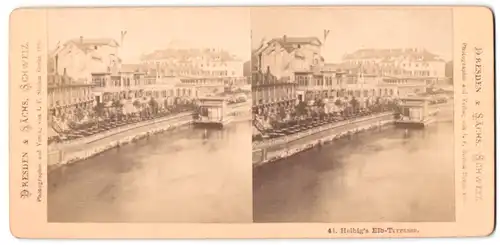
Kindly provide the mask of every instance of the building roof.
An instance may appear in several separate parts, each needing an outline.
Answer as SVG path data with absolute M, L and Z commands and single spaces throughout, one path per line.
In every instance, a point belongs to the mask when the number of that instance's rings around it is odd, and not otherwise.
M 411 59 L 425 61 L 443 61 L 439 56 L 428 51 L 424 49 L 410 48 L 412 49 L 360 49 L 352 53 L 344 55 L 343 60 L 370 59 L 382 59 L 382 62 L 390 62 L 391 58 L 401 57 L 405 57 Z
M 285 35 L 285 36 L 279 38 L 275 38 L 271 39 L 268 43 L 277 42 L 284 46 L 296 44 L 308 44 L 320 46 L 323 43 L 316 37 L 289 37 Z
M 60 88 L 79 87 L 88 87 L 92 86 L 92 84 L 86 83 L 80 80 L 76 80 L 66 75 L 54 74 L 48 74 L 47 76 L 48 80 L 47 83 L 48 89 Z
M 78 38 L 72 39 L 68 42 L 72 42 L 78 45 L 80 45 L 80 47 L 87 46 L 95 46 L 95 45 L 99 46 L 108 45 L 115 46 L 119 46 L 118 42 L 115 40 L 111 38 L 87 38 L 82 37 Z
M 140 64 L 122 64 L 120 70 L 120 72 L 127 73 L 139 72 L 143 72 L 145 70 L 145 66 Z
M 59 45 L 53 50 L 48 53 L 49 60 L 53 60 L 50 58 L 54 56 L 57 54 L 62 50 L 70 45 L 73 45 L 84 52 L 87 53 L 95 49 L 96 46 L 103 46 L 107 45 L 111 46 L 118 47 L 119 45 L 117 41 L 111 38 L 87 38 L 79 37 L 81 38 L 76 38 L 66 41 L 63 45 Z M 117 56 L 118 60 L 122 60 L 118 57 Z
M 95 49 L 96 46 L 103 46 L 107 45 L 111 46 L 118 47 L 119 45 L 117 41 L 111 38 L 85 38 L 82 37 L 78 38 L 72 39 L 66 42 L 65 44 L 58 47 L 53 51 L 51 55 L 55 55 L 56 54 L 65 47 L 66 47 L 71 44 L 85 52 L 88 52 Z
M 298 48 L 297 45 L 302 45 L 306 44 L 320 46 L 322 45 L 322 42 L 316 37 L 289 37 L 285 35 L 285 36 L 277 38 L 274 38 L 269 41 L 262 43 L 258 49 L 252 50 L 253 54 L 257 54 L 260 53 L 265 50 L 269 47 L 274 43 L 277 43 L 282 47 L 288 52 L 290 53 Z

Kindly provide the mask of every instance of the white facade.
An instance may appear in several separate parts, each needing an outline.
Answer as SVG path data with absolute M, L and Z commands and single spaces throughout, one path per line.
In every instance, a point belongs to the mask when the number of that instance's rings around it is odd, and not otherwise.
M 118 57 L 118 44 L 113 39 L 94 40 L 82 39 L 80 40 L 72 40 L 57 48 L 51 57 L 54 69 L 58 74 L 62 74 L 66 73 L 70 77 L 76 80 L 81 80 L 89 83 L 91 80 L 91 73 L 102 72 L 107 72 L 114 67 L 118 67 L 120 64 L 120 60 Z
M 255 56 L 258 60 L 258 67 L 263 73 L 268 71 L 279 79 L 289 79 L 293 81 L 294 77 L 294 72 L 301 71 L 310 71 L 312 67 L 321 65 L 322 61 L 322 58 L 320 54 L 321 42 L 316 38 L 297 38 L 291 37 L 287 38 L 286 36 L 282 38 L 277 38 L 263 44 L 256 52 Z
M 438 79 L 443 79 L 446 77 L 445 72 L 446 62 L 438 56 L 429 52 L 424 49 L 415 49 L 362 49 L 355 52 L 344 57 L 344 62 L 362 68 L 360 69 L 375 71 L 380 75 L 389 76 L 416 77 L 424 77 Z
M 158 69 L 162 75 L 171 76 L 202 77 L 243 77 L 243 70 L 244 62 L 225 51 L 212 49 L 167 49 L 165 50 L 159 50 L 143 57 L 142 58 L 141 63 L 153 69 Z

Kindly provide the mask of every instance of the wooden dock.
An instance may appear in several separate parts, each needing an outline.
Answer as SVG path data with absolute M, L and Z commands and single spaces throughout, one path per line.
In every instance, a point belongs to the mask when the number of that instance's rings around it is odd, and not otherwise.
M 195 127 L 212 128 L 222 128 L 226 125 L 231 122 L 231 117 L 228 115 L 230 111 L 227 107 L 227 104 L 225 98 L 219 97 L 208 97 L 204 98 L 200 98 L 199 101 L 198 110 L 194 117 L 193 124 Z
M 424 128 L 436 121 L 435 120 L 435 116 L 439 111 L 438 109 L 429 107 L 429 101 L 430 101 L 428 97 L 416 97 L 409 97 L 401 99 L 401 108 L 402 112 L 400 116 L 402 117 L 394 122 L 396 127 L 405 128 Z

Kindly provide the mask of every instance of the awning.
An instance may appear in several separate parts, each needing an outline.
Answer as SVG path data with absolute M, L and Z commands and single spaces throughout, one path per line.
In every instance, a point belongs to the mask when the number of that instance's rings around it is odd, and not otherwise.
M 47 128 L 47 137 L 49 138 L 59 136 L 59 134 L 50 126 L 48 127 Z
M 257 135 L 261 135 L 260 131 L 254 126 L 253 127 L 253 131 L 252 135 L 254 136 Z

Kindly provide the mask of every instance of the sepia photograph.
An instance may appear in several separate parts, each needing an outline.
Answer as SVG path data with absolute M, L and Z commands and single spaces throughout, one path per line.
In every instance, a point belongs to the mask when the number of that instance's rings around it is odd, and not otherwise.
M 253 210 L 254 222 L 455 222 L 454 108 L 453 49 L 453 22 L 452 9 L 408 8 L 378 8 L 254 8 L 251 13 L 252 45 L 252 114 Z
M 48 222 L 136 222 L 225 223 L 252 222 L 251 105 L 251 64 L 250 11 L 244 8 L 109 8 L 47 9 L 47 123 L 48 156 L 47 211 Z
M 29 7 L 14 9 L 9 18 L 9 231 L 15 238 L 44 239 L 301 239 L 483 237 L 493 234 L 495 227 L 495 167 L 494 18 L 491 8 L 476 6 L 384 6 L 140 7 L 82 7 L 71 8 Z

